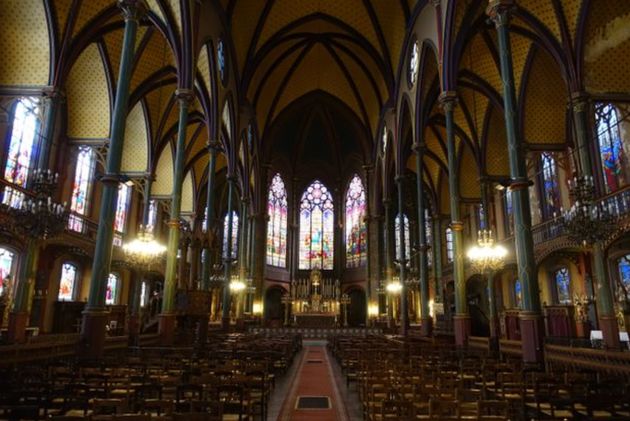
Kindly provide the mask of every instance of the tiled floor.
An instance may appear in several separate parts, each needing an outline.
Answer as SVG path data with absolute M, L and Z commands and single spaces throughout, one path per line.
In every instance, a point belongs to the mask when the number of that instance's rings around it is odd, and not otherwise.
M 299 421 L 306 420 L 331 421 L 335 420 L 346 421 L 360 421 L 362 417 L 360 404 L 356 390 L 356 385 L 352 384 L 349 390 L 346 386 L 345 377 L 341 374 L 341 369 L 332 356 L 327 352 L 325 340 L 305 340 L 303 349 L 296 357 L 293 364 L 287 373 L 277 384 L 269 402 L 268 421 L 275 421 L 294 420 Z M 297 396 L 306 394 L 326 396 L 330 395 L 334 408 L 331 410 L 292 411 Z M 321 364 L 312 361 L 322 360 Z

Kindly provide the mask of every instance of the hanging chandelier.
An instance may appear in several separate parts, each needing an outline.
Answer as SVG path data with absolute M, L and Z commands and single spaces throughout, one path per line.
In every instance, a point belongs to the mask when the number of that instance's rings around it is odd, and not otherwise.
M 26 198 L 17 206 L 5 205 L 7 207 L 6 212 L 13 216 L 16 223 L 11 227 L 19 234 L 34 239 L 41 239 L 45 240 L 59 235 L 65 228 L 68 215 L 68 211 L 66 207 L 66 203 L 60 204 L 53 201 L 52 196 L 56 188 L 58 180 L 58 174 L 47 170 L 36 169 L 34 172 L 32 189 L 34 196 Z
M 467 255 L 475 271 L 479 273 L 484 273 L 488 271 L 495 271 L 499 269 L 503 266 L 508 251 L 503 247 L 499 245 L 496 245 L 492 235 L 492 231 L 483 229 L 478 232 L 478 242 L 477 246 L 473 246 L 468 252 Z
M 581 176 L 569 181 L 569 189 L 573 204 L 568 210 L 562 211 L 562 222 L 570 240 L 585 247 L 607 239 L 614 231 L 616 222 L 618 218 L 618 210 L 611 202 L 607 206 L 604 202 L 596 203 L 594 199 L 595 195 L 594 181 L 592 176 Z
M 123 250 L 126 260 L 133 265 L 137 265 L 144 269 L 149 269 L 151 265 L 157 264 L 167 250 L 166 246 L 156 241 L 149 227 L 143 226 L 141 224 L 137 238 L 123 245 Z

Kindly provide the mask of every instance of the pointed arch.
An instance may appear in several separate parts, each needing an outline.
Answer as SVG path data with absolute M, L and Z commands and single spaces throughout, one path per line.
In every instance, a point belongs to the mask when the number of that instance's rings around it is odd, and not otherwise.
M 299 269 L 315 269 L 332 270 L 334 261 L 334 209 L 333 198 L 328 188 L 318 180 L 314 180 L 303 192 L 300 203 L 299 250 Z
M 288 209 L 287 192 L 284 181 L 278 172 L 273 178 L 269 187 L 267 205 L 268 210 L 267 235 L 267 248 L 266 261 L 268 265 L 285 268 L 286 264 L 287 238 L 287 225 Z
M 346 192 L 345 209 L 345 235 L 346 257 L 346 267 L 360 267 L 365 265 L 367 260 L 367 229 L 365 221 L 367 206 L 366 193 L 361 179 L 356 173 L 350 181 Z

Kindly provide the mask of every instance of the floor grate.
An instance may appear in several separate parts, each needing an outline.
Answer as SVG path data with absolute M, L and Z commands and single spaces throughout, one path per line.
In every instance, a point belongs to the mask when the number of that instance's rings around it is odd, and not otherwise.
M 331 409 L 331 402 L 329 396 L 298 396 L 296 404 L 296 409 Z

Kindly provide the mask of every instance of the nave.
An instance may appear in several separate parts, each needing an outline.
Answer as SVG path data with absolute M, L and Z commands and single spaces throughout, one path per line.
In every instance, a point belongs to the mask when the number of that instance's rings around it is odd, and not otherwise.
M 547 364 L 546 368 L 528 366 L 506 355 L 496 358 L 482 352 L 456 350 L 449 339 L 428 339 L 413 335 L 407 337 L 376 335 L 345 336 L 341 333 L 324 339 L 306 339 L 287 328 L 268 334 L 212 333 L 206 346 L 174 347 L 142 346 L 111 352 L 102 360 L 79 359 L 75 357 L 56 358 L 16 367 L 3 367 L 0 374 L 0 420 L 187 421 L 294 421 L 470 420 L 626 420 L 630 419 L 630 391 L 626 378 L 600 371 L 579 369 L 569 361 L 564 364 Z

